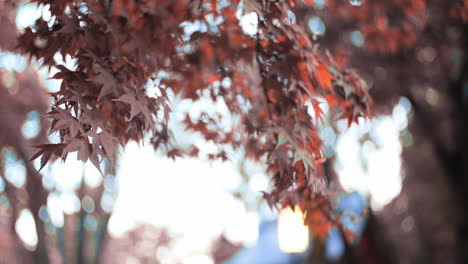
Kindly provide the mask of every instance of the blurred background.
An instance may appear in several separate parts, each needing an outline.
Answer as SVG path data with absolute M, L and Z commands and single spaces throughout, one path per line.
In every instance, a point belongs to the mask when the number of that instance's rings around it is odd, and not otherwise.
M 315 8 L 290 15 L 292 19 L 306 21 L 310 31 L 320 44 L 336 51 L 350 50 L 350 64 L 366 80 L 376 104 L 376 116 L 347 128 L 347 122 L 328 120 L 320 128 L 329 160 L 324 165 L 332 186 L 333 196 L 346 228 L 358 235 L 350 245 L 344 242 L 339 231 L 332 229 L 324 241 L 315 238 L 314 231 L 302 225 L 301 214 L 288 210 L 271 210 L 262 198 L 262 192 L 272 189 L 264 165 L 247 160 L 241 150 L 230 153 L 230 160 L 222 162 L 199 159 L 169 159 L 161 152 L 155 152 L 150 145 L 132 142 L 120 151 L 119 161 L 114 168 L 105 163 L 103 175 L 91 164 L 84 164 L 71 155 L 66 162 L 58 160 L 49 163 L 39 172 L 40 160 L 30 161 L 33 146 L 47 142 L 58 142 L 57 135 L 48 135 L 48 121 L 44 115 L 52 101 L 47 92 L 57 92 L 60 82 L 50 78 L 57 70 L 40 68 L 39 63 L 15 52 L 12 32 L 20 31 L 41 17 L 49 21 L 53 20 L 47 7 L 24 3 L 18 4 L 14 9 L 0 8 L 0 263 L 181 263 L 185 264 L 244 263 L 444 263 L 456 263 L 466 243 L 467 230 L 463 208 L 467 183 L 463 168 L 466 160 L 465 118 L 468 92 L 463 32 L 442 15 L 438 5 L 427 11 L 436 14 L 421 32 L 413 48 L 390 54 L 370 53 L 366 48 L 366 36 L 357 25 L 342 26 L 346 19 L 332 17 L 324 7 L 326 0 L 315 0 Z M 204 143 L 200 136 L 185 131 L 181 121 L 187 112 L 194 115 L 202 108 L 220 112 L 227 111 L 226 107 L 207 102 L 193 103 L 173 96 L 171 124 L 179 144 L 199 142 L 201 152 L 217 147 Z M 256 34 L 257 16 L 240 6 L 237 14 L 246 34 Z M 63 59 L 58 54 L 56 59 L 71 69 L 75 65 L 71 58 Z M 199 30 L 202 25 L 184 25 L 187 32 Z M 362 1 L 350 1 L 345 8 L 360 6 Z M 321 106 L 327 117 L 329 110 L 324 100 Z M 435 29 L 444 36 L 434 36 Z

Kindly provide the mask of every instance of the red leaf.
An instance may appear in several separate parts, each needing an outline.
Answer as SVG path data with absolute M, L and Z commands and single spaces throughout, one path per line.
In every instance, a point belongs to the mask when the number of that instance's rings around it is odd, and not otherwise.
M 321 64 L 320 64 L 316 67 L 317 75 L 318 76 L 316 76 L 320 84 L 325 88 L 331 89 L 332 87 L 332 79 L 334 79 L 333 75 L 328 71 L 328 65 L 324 63 Z

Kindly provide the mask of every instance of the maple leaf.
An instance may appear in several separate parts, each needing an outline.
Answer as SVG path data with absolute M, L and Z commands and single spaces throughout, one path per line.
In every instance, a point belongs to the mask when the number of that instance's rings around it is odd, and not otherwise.
M 33 147 L 38 148 L 40 149 L 31 157 L 29 161 L 30 161 L 34 160 L 42 155 L 40 162 L 40 167 L 38 171 L 41 171 L 43 167 L 47 164 L 47 162 L 51 159 L 52 155 L 54 155 L 58 157 L 62 157 L 62 156 L 64 145 L 65 144 L 44 144 L 36 146 Z
M 101 90 L 98 97 L 98 100 L 102 99 L 105 96 L 112 94 L 114 94 L 117 89 L 119 86 L 115 77 L 107 70 L 103 68 L 100 64 L 96 63 L 93 64 L 93 69 L 96 73 L 96 77 L 93 80 L 95 83 L 101 86 Z
M 182 151 L 181 153 L 180 149 L 173 149 L 167 152 L 167 156 L 173 160 L 175 160 L 177 156 L 178 157 L 182 157 Z
M 312 99 L 312 104 L 314 112 L 315 118 L 316 120 L 321 121 L 322 124 L 324 124 L 323 116 L 324 116 L 323 110 L 322 110 L 320 106 L 320 104 L 322 103 L 315 99 Z
M 332 89 L 332 81 L 334 78 L 333 76 L 328 69 L 328 64 L 324 63 L 320 63 L 320 64 L 316 66 L 316 77 L 319 82 L 323 87 L 328 89 Z
M 140 113 L 142 113 L 142 109 L 141 102 L 137 100 L 135 96 L 129 94 L 125 94 L 120 97 L 116 99 L 113 99 L 113 101 L 118 101 L 126 103 L 130 105 L 131 106 L 130 119 L 130 120 Z

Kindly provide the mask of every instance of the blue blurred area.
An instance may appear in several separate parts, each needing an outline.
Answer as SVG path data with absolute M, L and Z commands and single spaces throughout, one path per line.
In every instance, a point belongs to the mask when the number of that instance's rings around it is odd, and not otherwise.
M 27 119 L 23 125 L 21 130 L 24 137 L 28 139 L 36 137 L 39 133 L 41 128 L 40 123 L 40 117 L 38 112 L 34 111 L 27 114 Z
M 337 213 L 341 215 L 341 220 L 345 229 L 354 232 L 357 236 L 354 242 L 358 242 L 357 241 L 364 230 L 367 219 L 367 214 L 366 212 L 369 205 L 362 195 L 357 192 L 352 192 L 339 195 L 337 207 Z
M 325 0 L 314 0 L 315 5 L 320 9 L 324 9 L 323 8 L 325 5 Z
M 15 71 L 20 72 L 26 69 L 28 62 L 20 55 L 15 54 L 8 52 L 1 52 L 0 55 L 0 68 L 3 68 L 9 71 Z
M 329 235 L 326 239 L 325 241 L 326 253 L 326 257 L 330 260 L 335 261 L 339 259 L 344 253 L 345 248 L 343 239 L 338 229 L 334 228 L 332 228 Z
M 8 209 L 9 205 L 9 202 L 7 197 L 5 196 L 7 195 L 1 195 L 0 198 L 0 208 L 4 210 Z
M 30 3 L 24 2 L 26 3 L 22 3 L 19 5 L 18 12 L 16 18 L 16 25 L 21 29 L 23 29 L 30 26 L 33 26 L 36 20 L 40 18 L 42 15 L 42 8 L 39 8 L 38 4 L 36 3 Z
M 1 157 L 5 166 L 5 171 L 4 171 L 6 179 L 10 182 L 16 187 L 20 187 L 25 183 L 26 177 L 26 169 L 23 163 L 19 161 L 16 154 L 12 151 L 10 149 L 4 148 L 1 153 Z
M 311 32 L 318 35 L 323 35 L 325 32 L 326 28 L 321 18 L 317 17 L 313 17 L 309 19 L 308 25 Z
M 0 178 L 0 193 L 4 191 L 5 187 L 5 183 L 3 179 L 4 178 Z
M 354 31 L 350 33 L 350 38 L 352 42 L 355 46 L 360 47 L 364 45 L 364 38 L 361 32 L 359 31 Z
M 337 210 L 338 213 L 341 213 L 347 210 L 351 211 L 358 215 L 362 213 L 368 206 L 368 204 L 362 195 L 357 192 L 352 192 L 350 193 L 340 194 L 338 199 Z
M 306 252 L 299 254 L 288 254 L 284 253 L 279 249 L 278 238 L 278 223 L 276 219 L 271 221 L 266 221 L 261 223 L 259 229 L 259 236 L 256 245 L 250 248 L 246 247 L 242 249 L 234 256 L 224 264 L 282 264 L 303 263 L 312 250 L 312 241 L 309 241 L 309 247 Z M 356 233 L 357 237 L 354 242 L 357 242 L 365 227 L 367 216 L 365 212 L 368 208 L 368 204 L 363 196 L 357 192 L 339 194 L 336 212 L 342 217 L 343 225 L 345 229 Z M 332 228 L 325 241 L 326 251 L 326 255 L 328 259 L 333 261 L 338 259 L 343 255 L 345 248 L 343 238 L 337 228 Z
M 309 244 L 309 248 L 306 252 L 299 254 L 288 254 L 284 253 L 279 249 L 278 236 L 277 219 L 272 221 L 267 221 L 260 224 L 259 231 L 259 237 L 256 245 L 250 248 L 243 248 L 233 257 L 224 263 L 227 264 L 268 264 L 303 263 L 312 248 L 312 243 Z

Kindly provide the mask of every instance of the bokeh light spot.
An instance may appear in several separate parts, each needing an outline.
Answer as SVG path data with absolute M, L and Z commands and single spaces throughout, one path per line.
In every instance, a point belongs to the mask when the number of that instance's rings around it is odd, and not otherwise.
M 42 15 L 41 10 L 36 3 L 23 3 L 19 5 L 18 12 L 16 18 L 16 25 L 21 29 L 23 29 L 27 27 L 33 26 L 36 20 L 40 18 Z
M 325 32 L 325 25 L 320 17 L 313 17 L 309 19 L 308 25 L 311 32 L 317 35 L 323 35 Z
M 91 197 L 87 196 L 83 198 L 82 203 L 82 207 L 85 212 L 90 213 L 94 211 L 95 207 L 94 201 Z
M 12 151 L 6 148 L 5 147 L 2 151 L 2 156 L 5 166 L 5 175 L 6 179 L 10 182 L 16 187 L 20 187 L 25 183 L 26 179 L 26 169 L 22 161 L 18 160 L 16 154 Z
M 359 6 L 362 5 L 363 1 L 361 0 L 351 0 L 349 1 L 351 5 L 355 6 Z
M 36 229 L 35 222 L 32 214 L 30 210 L 26 209 L 22 211 L 21 212 L 16 222 L 15 227 L 16 232 L 24 243 L 31 248 L 34 248 L 37 244 L 38 239 Z
M 362 47 L 364 44 L 364 37 L 360 31 L 354 31 L 350 33 L 350 37 L 351 41 L 354 45 L 358 47 Z
M 27 113 L 27 119 L 24 123 L 21 130 L 24 137 L 28 139 L 36 137 L 39 133 L 41 128 L 40 124 L 40 120 L 39 113 L 35 111 Z
M 94 216 L 90 215 L 86 215 L 85 217 L 84 224 L 85 229 L 94 231 L 97 230 L 98 222 L 96 218 Z
M 0 68 L 3 68 L 9 71 L 15 71 L 20 72 L 26 69 L 26 68 L 28 64 L 26 60 L 20 55 L 15 54 L 8 52 L 4 52 L 0 53 Z

